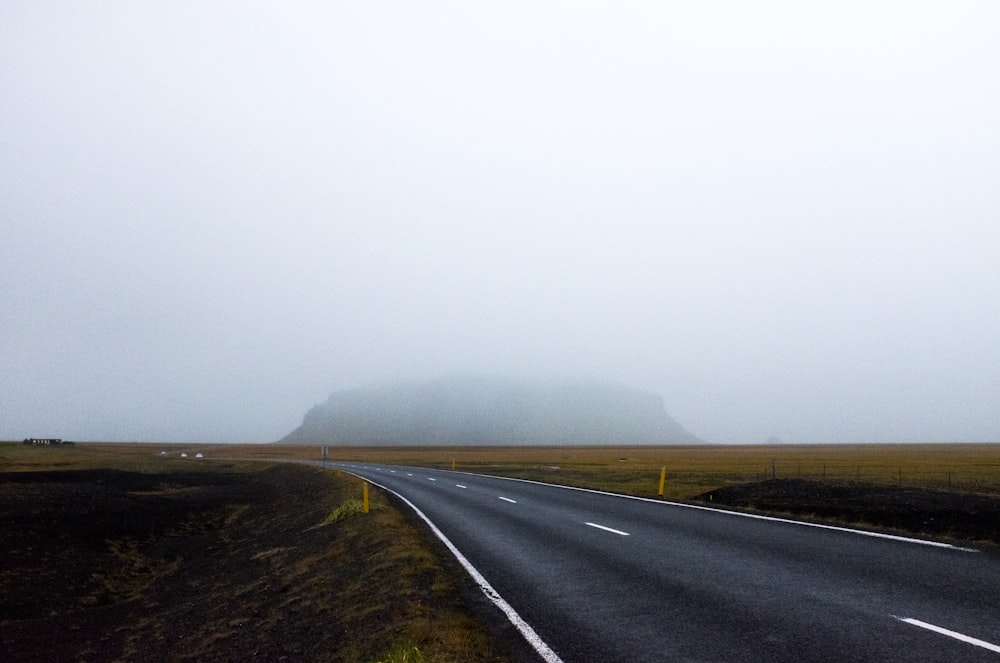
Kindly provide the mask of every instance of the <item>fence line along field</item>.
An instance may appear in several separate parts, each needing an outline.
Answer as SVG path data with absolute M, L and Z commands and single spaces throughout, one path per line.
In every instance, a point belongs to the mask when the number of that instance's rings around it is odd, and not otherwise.
M 835 484 L 859 483 L 1000 496 L 1000 444 L 964 444 L 693 445 L 689 446 L 544 446 L 518 447 L 452 446 L 329 447 L 329 462 L 365 462 L 427 467 L 508 476 L 644 496 L 657 495 L 661 468 L 666 468 L 665 498 L 686 500 L 723 486 L 773 479 L 798 479 Z M 187 454 L 193 463 L 198 452 L 206 459 L 272 460 L 281 459 L 320 460 L 319 446 L 260 444 L 220 444 L 86 443 L 76 452 L 64 450 L 60 459 L 61 467 L 90 466 L 104 455 L 119 464 L 130 461 L 138 468 Z M 7 471 L 51 467 L 42 450 L 9 446 L 4 461 Z
M 662 446 L 534 447 L 329 447 L 329 461 L 367 462 L 428 467 L 516 477 L 643 496 L 657 495 L 661 468 L 666 468 L 664 498 L 688 499 L 723 486 L 772 479 L 798 479 L 835 484 L 861 483 L 1000 496 L 1000 444 L 971 444 L 875 444 Z M 266 459 L 285 457 L 319 460 L 319 447 L 264 445 L 244 445 L 229 447 L 219 445 L 211 453 L 224 453 L 230 457 Z

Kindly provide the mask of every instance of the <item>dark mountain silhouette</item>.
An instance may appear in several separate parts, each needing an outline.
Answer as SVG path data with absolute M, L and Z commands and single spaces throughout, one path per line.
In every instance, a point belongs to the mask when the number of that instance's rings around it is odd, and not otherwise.
M 283 439 L 281 443 L 347 445 L 578 445 L 615 444 L 681 444 L 702 443 L 666 414 L 661 396 L 623 386 L 590 380 L 539 382 L 476 376 L 443 378 L 422 384 L 402 384 L 334 392 L 324 403 L 314 406 L 305 416 L 302 425 Z

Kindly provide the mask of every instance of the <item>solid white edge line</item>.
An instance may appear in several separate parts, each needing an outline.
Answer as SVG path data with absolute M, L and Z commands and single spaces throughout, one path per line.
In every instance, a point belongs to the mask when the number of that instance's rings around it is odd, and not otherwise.
M 499 499 L 502 500 L 507 501 L 507 502 L 516 504 L 517 502 L 516 500 L 502 496 L 499 496 Z
M 630 533 L 615 529 L 595 523 L 589 522 L 585 522 L 586 525 L 609 532 L 623 536 L 630 536 Z
M 823 524 L 728 510 L 711 507 L 629 495 L 579 487 L 555 484 L 520 478 L 480 474 L 458 471 L 456 474 L 527 483 L 597 494 L 664 505 L 712 512 L 734 516 L 835 531 L 906 543 L 916 544 L 976 554 L 981 551 L 974 548 L 958 546 L 941 542 L 881 533 Z
M 487 597 L 501 610 L 546 663 L 563 663 L 561 658 L 548 646 L 527 622 L 523 620 L 513 607 L 495 590 L 485 578 L 464 556 L 422 511 L 406 498 L 395 491 L 365 477 L 359 477 L 394 495 L 410 507 L 433 531 L 470 575 Z
M 981 552 L 975 548 L 962 547 L 940 542 L 854 529 L 850 528 L 762 515 L 657 499 L 628 495 L 572 486 L 566 486 L 519 478 L 477 474 L 465 472 L 458 472 L 465 475 L 535 484 L 564 489 L 591 493 L 669 506 L 700 510 L 741 517 L 842 532 L 902 542 L 942 548 L 971 553 Z
M 973 645 L 995 652 L 1000 653 L 1000 646 L 931 624 L 912 618 L 905 618 L 894 616 L 897 620 L 947 636 L 969 644 Z

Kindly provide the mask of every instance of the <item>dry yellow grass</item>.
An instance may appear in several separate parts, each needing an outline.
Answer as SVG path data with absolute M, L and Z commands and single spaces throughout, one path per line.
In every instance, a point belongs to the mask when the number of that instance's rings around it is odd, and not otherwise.
M 224 445 L 209 445 L 137 443 L 79 443 L 69 446 L 32 446 L 14 442 L 0 442 L 0 472 L 48 471 L 59 470 L 112 469 L 141 472 L 158 472 L 173 469 L 194 470 L 203 459 L 194 458 L 200 452 L 208 458 L 207 449 L 228 448 Z M 229 461 L 225 469 L 216 464 L 207 468 L 216 471 L 223 469 L 241 470 L 261 469 L 259 465 L 247 462 Z M 187 453 L 189 458 L 181 458 L 180 453 Z M 224 454 L 214 454 L 218 457 Z
M 656 495 L 661 467 L 666 467 L 665 498 L 686 499 L 722 486 L 770 478 L 800 478 L 838 483 L 859 482 L 1000 495 L 1000 444 L 827 444 L 819 445 L 744 445 L 555 447 L 330 447 L 329 459 L 331 463 L 351 461 L 418 466 L 519 477 L 639 495 Z M 320 447 L 270 444 L 247 445 L 86 443 L 67 448 L 35 448 L 14 444 L 0 445 L 0 471 L 64 468 L 69 469 L 99 466 L 146 471 L 159 467 L 223 460 L 238 467 L 244 462 L 272 461 L 288 459 L 320 460 Z M 205 459 L 194 459 L 195 453 L 202 453 Z
M 334 447 L 329 449 L 330 462 L 351 461 L 419 466 L 520 477 L 640 495 L 656 495 L 661 467 L 666 467 L 665 497 L 685 499 L 725 485 L 771 478 L 800 478 L 831 482 L 865 482 L 974 493 L 1000 494 L 1000 444 L 828 444 L 820 445 L 747 445 L 556 447 Z M 283 457 L 319 460 L 319 447 L 271 445 L 241 445 L 213 449 L 212 454 L 225 452 L 228 457 L 265 460 Z

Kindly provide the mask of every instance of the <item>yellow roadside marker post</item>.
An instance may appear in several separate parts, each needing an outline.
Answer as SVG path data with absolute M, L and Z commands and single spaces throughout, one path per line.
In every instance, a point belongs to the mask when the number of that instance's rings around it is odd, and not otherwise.
M 363 513 L 369 513 L 369 498 L 368 483 L 364 481 L 363 486 Z
M 666 471 L 666 467 L 662 465 L 661 470 L 658 493 L 659 496 L 663 496 L 664 494 L 665 477 Z

